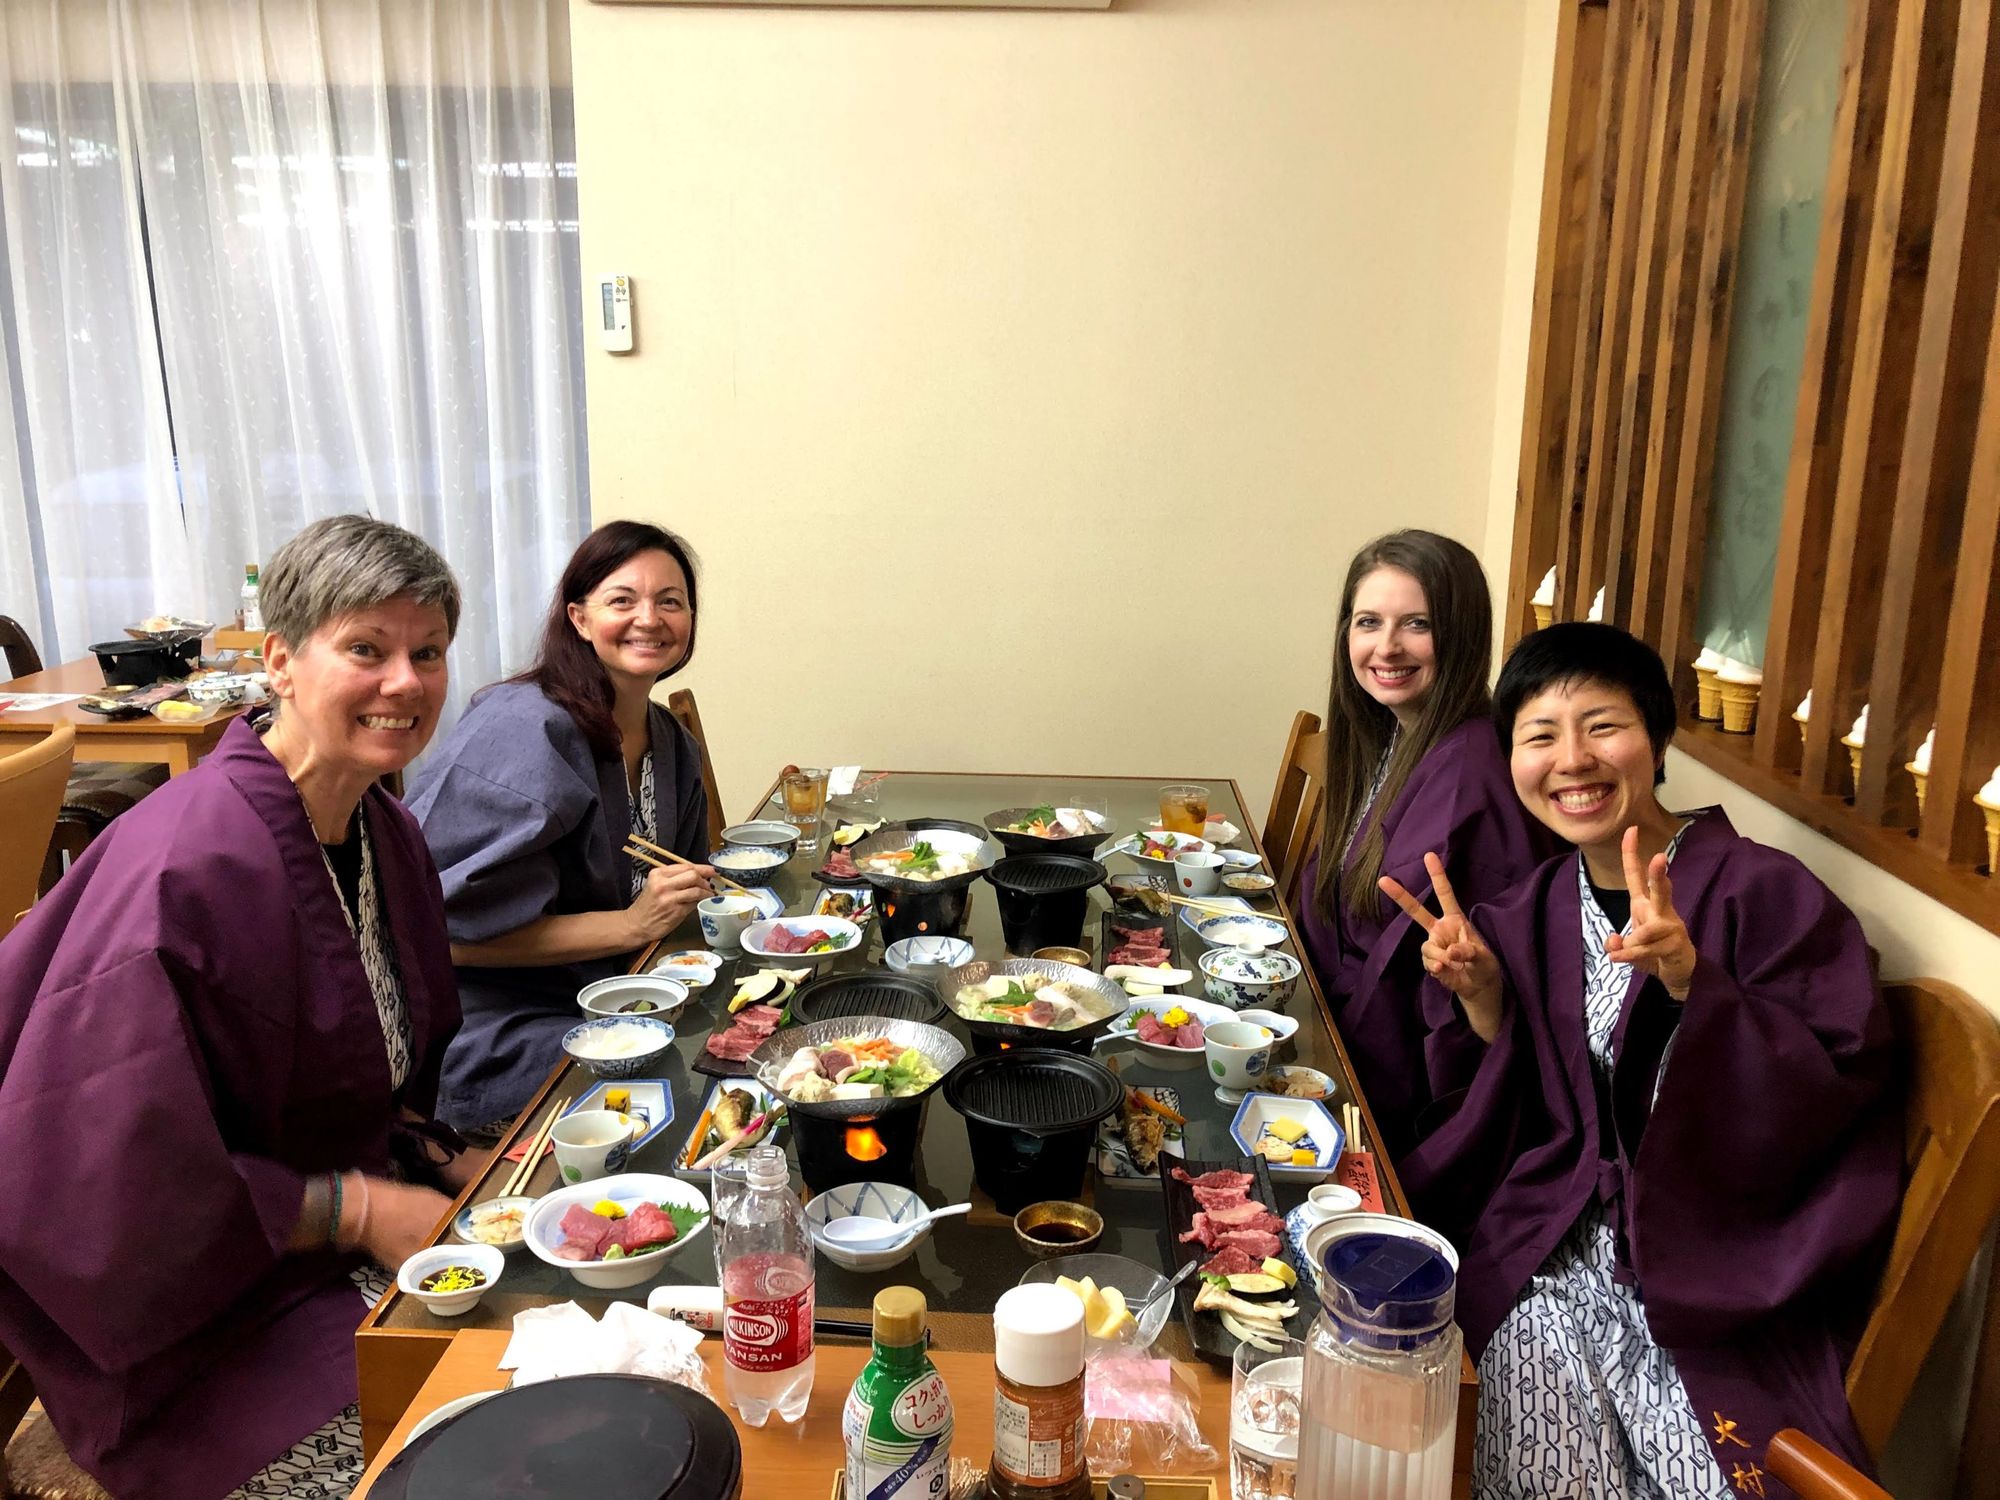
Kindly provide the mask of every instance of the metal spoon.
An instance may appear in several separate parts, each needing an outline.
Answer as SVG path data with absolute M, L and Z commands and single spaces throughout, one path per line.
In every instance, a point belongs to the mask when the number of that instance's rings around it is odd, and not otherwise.
M 822 1230 L 822 1236 L 845 1249 L 864 1250 L 888 1248 L 917 1232 L 936 1219 L 969 1212 L 970 1203 L 943 1206 L 916 1219 L 898 1225 L 866 1216 L 845 1216 L 829 1220 Z
M 1135 1319 L 1139 1318 L 1152 1304 L 1170 1293 L 1193 1273 L 1200 1263 L 1201 1257 L 1197 1256 L 1189 1260 L 1177 1273 L 1136 1308 L 1131 1310 Z

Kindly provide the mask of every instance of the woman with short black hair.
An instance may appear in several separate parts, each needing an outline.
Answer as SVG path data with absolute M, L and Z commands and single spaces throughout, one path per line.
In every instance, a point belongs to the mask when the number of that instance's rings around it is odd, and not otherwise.
M 1399 1165 L 1419 1215 L 1451 1235 L 1462 1254 L 1456 1314 L 1481 1371 L 1475 1494 L 1710 1497 L 1782 1492 L 1759 1465 L 1778 1429 L 1796 1426 L 1859 1466 L 1866 1464 L 1841 1381 L 1899 1201 L 1901 1152 L 1890 1029 L 1857 920 L 1797 859 L 1737 835 L 1720 809 L 1672 812 L 1656 796 L 1676 716 L 1666 668 L 1647 645 L 1606 624 L 1557 624 L 1526 638 L 1505 663 L 1495 695 L 1495 720 L 1521 804 L 1578 851 L 1547 863 L 1512 893 L 1469 910 L 1432 860 L 1437 915 L 1389 878 L 1382 887 L 1427 932 L 1421 959 L 1451 1013 L 1430 1047 L 1433 1128 Z
M 707 804 L 696 743 L 651 694 L 654 686 L 686 665 L 693 651 L 698 616 L 696 562 L 683 540 L 657 525 L 614 520 L 587 536 L 564 570 L 546 617 L 538 658 L 527 671 L 484 690 L 418 775 L 410 801 L 440 869 L 465 1021 L 446 1058 L 438 1111 L 476 1139 L 497 1138 L 561 1058 L 560 1039 L 577 1019 L 574 1000 L 580 987 L 620 971 L 623 958 L 676 928 L 709 892 Z M 634 833 L 695 863 L 661 869 L 623 853 Z

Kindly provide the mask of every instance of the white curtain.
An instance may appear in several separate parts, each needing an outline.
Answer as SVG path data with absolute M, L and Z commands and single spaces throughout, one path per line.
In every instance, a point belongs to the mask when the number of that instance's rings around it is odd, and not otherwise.
M 122 240 L 145 245 L 138 290 L 152 289 L 151 319 L 140 318 L 179 481 L 169 493 L 185 551 L 175 575 L 154 574 L 145 606 L 216 617 L 232 608 L 245 562 L 261 561 L 311 518 L 363 510 L 426 535 L 456 567 L 468 599 L 453 663 L 455 699 L 521 665 L 549 591 L 587 517 L 574 169 L 564 0 L 110 0 L 94 7 L 133 185 Z M 0 0 L 11 19 L 28 14 L 46 31 L 73 0 Z M 134 615 L 134 596 L 90 626 L 111 629 Z M 79 72 L 58 50 L 39 60 L 59 80 Z M 19 80 L 25 71 L 11 51 L 3 67 Z

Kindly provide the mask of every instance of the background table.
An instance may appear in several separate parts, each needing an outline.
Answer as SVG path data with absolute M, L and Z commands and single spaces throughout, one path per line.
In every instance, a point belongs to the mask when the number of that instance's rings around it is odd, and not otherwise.
M 442 1323 L 413 1299 L 391 1292 L 364 1321 L 357 1338 L 364 1440 L 374 1454 L 461 1326 L 506 1329 L 522 1309 L 571 1299 L 596 1312 L 613 1298 L 642 1304 L 653 1286 L 716 1282 L 712 1246 L 705 1236 L 642 1285 L 622 1292 L 594 1292 L 524 1250 L 510 1257 L 502 1280 L 463 1321 Z M 940 1221 L 912 1256 L 885 1272 L 858 1273 L 817 1260 L 817 1302 L 822 1315 L 866 1320 L 873 1294 L 886 1284 L 908 1283 L 926 1291 L 936 1345 L 941 1350 L 991 1351 L 991 1306 L 1030 1264 L 1006 1225 L 961 1218 Z M 1001 808 L 1094 799 L 1103 803 L 1121 835 L 1156 825 L 1160 785 L 1191 780 L 1211 788 L 1210 809 L 1244 829 L 1242 846 L 1257 847 L 1240 790 L 1224 777 L 1122 778 L 895 772 L 879 788 L 884 818 L 944 817 L 974 822 Z M 674 1123 L 630 1161 L 629 1170 L 668 1173 L 715 1080 L 691 1068 L 731 991 L 732 962 L 682 1010 L 668 1063 L 656 1072 L 672 1088 Z M 1131 1084 L 1165 1084 L 1178 1090 L 1187 1119 L 1185 1153 L 1194 1158 L 1235 1156 L 1227 1128 L 1234 1108 L 1215 1099 L 1197 1053 L 1186 1068 L 1162 1068 L 1134 1045 L 1112 1043 L 1095 1053 Z M 1084 1192 L 1107 1223 L 1098 1251 L 1168 1266 L 1162 1195 L 1156 1184 L 1109 1185 L 1090 1169 Z M 964 1122 L 939 1093 L 930 1099 L 917 1158 L 917 1188 L 933 1204 L 966 1201 L 974 1185 Z M 1378 1139 L 1309 964 L 1287 1008 L 1303 1023 L 1285 1059 L 1316 1068 L 1335 1079 L 1336 1099 L 1360 1103 L 1370 1144 Z M 551 1077 L 503 1145 L 503 1152 L 533 1130 L 555 1099 L 584 1093 L 596 1079 L 557 1057 Z M 824 835 L 818 850 L 802 847 L 773 883 L 791 913 L 806 911 L 821 889 L 808 873 L 823 860 Z M 992 888 L 975 882 L 967 934 L 982 958 L 1004 952 Z M 882 945 L 878 918 L 856 953 L 835 959 L 831 973 L 880 965 Z M 496 1156 L 493 1166 L 460 1197 L 460 1204 L 491 1198 L 512 1166 Z M 1180 1359 L 1194 1358 L 1182 1324 L 1173 1318 L 1158 1343 L 1160 1354 Z M 1473 1391 L 1469 1365 L 1460 1422 L 1461 1469 L 1469 1465 Z M 1403 1212 L 1406 1203 L 1387 1163 L 1378 1161 L 1386 1206 Z M 528 1191 L 538 1195 L 557 1185 L 553 1158 L 544 1158 Z M 1093 943 L 1108 896 L 1096 891 L 1084 936 Z M 657 947 L 703 946 L 694 923 Z M 1283 1184 L 1276 1189 L 1281 1213 L 1303 1200 L 1304 1188 Z M 1201 942 L 1175 922 L 1190 967 Z M 1137 868 L 1123 856 L 1110 856 L 1111 873 Z M 1289 913 L 1267 900 L 1257 905 L 1292 924 Z M 775 792 L 755 816 L 778 816 Z M 1287 949 L 1301 954 L 1295 925 Z M 953 1018 L 943 1024 L 963 1037 L 963 1026 Z
M 180 775 L 213 750 L 230 721 L 246 710 L 238 704 L 200 723 L 172 724 L 148 714 L 118 721 L 82 710 L 74 700 L 33 711 L 0 710 L 0 755 L 16 752 L 40 741 L 62 723 L 76 728 L 76 761 L 166 763 L 170 775 Z M 88 694 L 104 690 L 103 672 L 94 656 L 65 663 L 0 684 L 0 698 L 12 694 Z

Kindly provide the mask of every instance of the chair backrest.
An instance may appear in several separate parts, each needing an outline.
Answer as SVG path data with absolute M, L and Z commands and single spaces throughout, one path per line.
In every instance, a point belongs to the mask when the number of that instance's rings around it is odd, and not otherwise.
M 0 828 L 7 829 L 8 837 L 0 843 L 0 937 L 4 937 L 35 900 L 46 852 L 61 808 L 74 757 L 75 728 L 64 724 L 36 745 L 0 758 Z
M 1847 1373 L 1846 1390 L 1857 1427 L 1870 1452 L 1879 1457 L 1898 1421 L 1912 1386 L 2000 1205 L 2000 1021 L 1964 991 L 1936 979 L 1912 979 L 1884 987 L 1904 1062 L 1906 1185 L 1892 1247 L 1871 1315 Z M 1968 1413 L 1967 1432 L 2000 1416 Z M 1982 1361 L 2000 1356 L 2000 1350 L 1987 1348 L 1978 1355 Z
M 1893 1500 L 1889 1493 L 1801 1431 L 1787 1427 L 1774 1435 L 1768 1446 L 1764 1464 L 1768 1475 L 1788 1485 L 1801 1500 Z
M 9 678 L 16 678 L 42 671 L 43 665 L 37 649 L 23 627 L 11 617 L 0 615 L 0 655 L 4 657 Z
M 708 808 L 709 842 L 711 850 L 719 850 L 723 844 L 722 831 L 727 825 L 721 802 L 713 765 L 695 698 L 691 690 L 677 689 L 670 694 L 667 703 L 668 711 L 694 739 L 699 749 L 703 784 Z
M 1316 836 L 1323 795 L 1325 740 L 1320 716 L 1302 709 L 1294 717 L 1274 789 L 1271 805 L 1261 831 L 1261 840 L 1280 894 L 1287 898 Z

